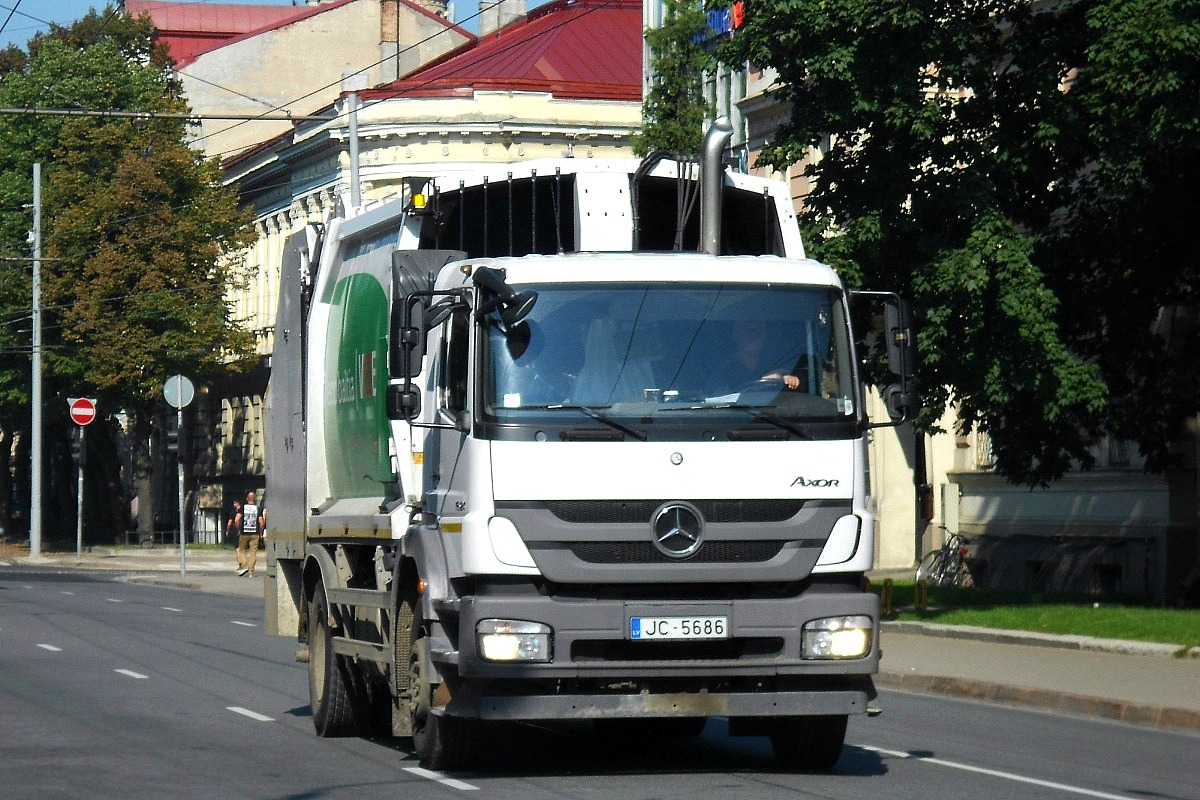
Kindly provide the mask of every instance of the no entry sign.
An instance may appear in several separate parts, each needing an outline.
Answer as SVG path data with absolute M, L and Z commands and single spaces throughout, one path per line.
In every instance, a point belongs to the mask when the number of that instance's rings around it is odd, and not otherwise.
M 81 426 L 85 426 L 94 420 L 96 416 L 96 400 L 89 398 L 69 398 L 70 417 L 74 423 Z

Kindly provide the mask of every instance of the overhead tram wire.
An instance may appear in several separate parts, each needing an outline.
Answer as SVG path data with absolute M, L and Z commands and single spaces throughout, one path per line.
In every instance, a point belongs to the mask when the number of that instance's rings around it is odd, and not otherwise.
M 251 121 L 256 120 L 287 121 L 327 121 L 334 118 L 327 115 L 298 115 L 287 112 L 280 114 L 265 113 L 257 114 L 225 114 L 209 113 L 203 114 L 176 112 L 162 112 L 150 110 L 103 110 L 27 107 L 0 107 L 0 114 L 42 116 L 133 118 L 146 120 L 159 119 L 178 119 L 197 121 L 206 119 Z
M 17 0 L 10 9 L 8 14 L 4 21 L 0 26 L 0 32 L 2 32 L 8 25 L 12 18 L 17 12 L 22 0 Z
M 114 110 L 100 110 L 0 107 L 0 114 L 39 116 L 75 116 L 147 119 L 182 119 L 193 123 L 205 120 L 237 121 L 232 125 L 195 138 L 194 143 L 223 134 L 248 122 L 259 121 L 319 122 L 336 120 L 340 115 L 302 115 L 285 112 L 278 114 L 272 113 L 340 84 L 340 80 L 322 86 L 282 104 L 271 107 L 271 111 L 254 114 L 209 114 Z M 366 66 L 362 70 L 369 70 L 403 54 L 426 44 L 435 38 L 449 32 L 450 28 L 444 28 L 396 53 Z M 179 72 L 185 76 L 200 81 L 253 101 L 267 104 L 268 101 L 250 97 L 222 86 Z M 615 0 L 607 0 L 598 6 L 585 10 L 584 15 L 611 5 Z M 570 22 L 564 21 L 538 35 L 547 35 Z M 466 18 L 465 23 L 482 15 L 482 10 Z M 219 159 L 231 153 L 213 154 Z M 517 46 L 515 43 L 508 48 L 502 48 L 500 53 Z M 417 89 L 427 84 L 418 84 Z
M 267 112 L 256 114 L 204 114 L 145 111 L 69 109 L 0 108 L 0 114 L 63 116 L 119 117 L 149 119 L 157 118 L 170 119 L 174 118 L 196 121 L 204 119 L 227 120 L 238 120 L 237 124 L 195 139 L 196 142 L 223 133 L 248 122 L 258 120 L 299 122 L 303 121 L 326 122 L 336 120 L 341 114 L 301 115 L 285 112 L 277 115 Z M 394 56 L 390 56 L 364 68 L 369 69 L 426 43 L 450 29 L 443 29 L 408 47 Z M 330 83 L 294 99 L 288 103 L 274 106 L 272 110 L 278 110 L 339 84 Z M 583 12 L 588 14 L 612 5 L 615 0 L 607 1 Z M 546 35 L 565 25 L 570 21 L 563 21 L 538 35 Z M 483 12 L 477 12 L 464 22 L 478 17 Z M 518 45 L 513 44 L 499 52 L 504 52 Z M 428 85 L 428 81 L 413 88 L 419 88 Z M 226 154 L 215 154 L 219 158 Z M 464 69 L 471 65 L 464 65 Z
M 450 29 L 444 28 L 394 54 L 366 66 L 359 71 L 365 71 L 398 57 L 402 54 L 425 45 L 436 37 L 447 33 Z M 341 80 L 317 88 L 286 103 L 273 108 L 278 109 L 297 103 L 327 89 L 340 85 Z M 223 134 L 247 122 L 261 117 L 248 118 L 220 130 L 200 136 L 192 141 L 197 142 Z M 585 16 L 614 4 L 617 0 L 606 0 L 591 8 L 585 9 L 580 16 Z M 549 34 L 575 20 L 565 20 L 538 34 L 540 36 Z M 499 53 L 503 53 L 518 46 L 528 45 L 531 39 L 499 49 Z M 464 19 L 465 23 L 482 15 L 482 10 Z M 418 89 L 428 85 L 429 81 L 417 84 L 413 89 Z M 318 119 L 329 120 L 338 119 L 342 114 L 331 117 L 321 117 Z M 227 153 L 214 154 L 218 159 L 240 150 Z M 300 121 L 308 121 L 298 117 L 292 117 Z M 468 64 L 463 66 L 463 70 L 472 65 Z M 380 100 L 370 105 L 386 101 Z

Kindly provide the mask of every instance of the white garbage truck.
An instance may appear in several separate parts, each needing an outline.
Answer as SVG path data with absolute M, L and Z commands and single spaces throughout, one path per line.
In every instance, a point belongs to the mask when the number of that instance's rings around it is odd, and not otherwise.
M 267 399 L 268 621 L 276 634 L 296 636 L 308 666 L 313 723 L 320 736 L 388 734 L 409 738 L 422 763 L 437 770 L 468 766 L 499 721 L 586 720 L 613 732 L 694 737 L 713 719 L 734 735 L 767 735 L 780 764 L 799 769 L 828 769 L 842 752 L 848 715 L 871 711 L 879 654 L 879 603 L 866 582 L 874 550 L 866 439 L 868 430 L 909 416 L 912 339 L 903 302 L 892 293 L 848 291 L 833 269 L 805 257 L 787 184 L 736 173 L 722 163 L 731 128 L 719 119 L 698 157 L 542 160 L 409 177 L 397 199 L 345 213 L 290 237 L 285 259 Z M 890 420 L 872 422 L 865 411 L 864 341 L 895 380 L 881 389 Z M 875 335 L 851 330 L 854 305 L 871 307 L 853 316 L 882 321 Z

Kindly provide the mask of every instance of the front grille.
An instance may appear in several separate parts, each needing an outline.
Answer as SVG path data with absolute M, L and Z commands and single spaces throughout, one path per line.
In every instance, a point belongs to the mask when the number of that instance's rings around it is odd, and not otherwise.
M 571 543 L 570 551 L 583 562 L 594 564 L 661 564 L 685 561 L 693 563 L 751 563 L 768 561 L 778 555 L 785 543 L 777 541 L 725 541 L 719 542 L 705 542 L 697 552 L 685 559 L 669 558 L 649 542 L 591 542 Z
M 592 523 L 611 524 L 647 522 L 659 508 L 669 501 L 655 500 L 575 500 L 571 501 L 549 501 L 545 507 L 561 520 L 572 523 Z M 768 499 L 764 500 L 714 500 L 686 501 L 698 509 L 708 523 L 781 522 L 793 517 L 804 508 L 804 500 Z
M 615 640 L 595 641 L 577 641 L 572 643 L 570 658 L 575 664 L 626 662 L 689 662 L 734 661 L 744 659 L 760 660 L 778 658 L 783 654 L 784 639 L 776 637 L 757 637 L 725 640 L 708 640 L 701 642 L 648 642 Z

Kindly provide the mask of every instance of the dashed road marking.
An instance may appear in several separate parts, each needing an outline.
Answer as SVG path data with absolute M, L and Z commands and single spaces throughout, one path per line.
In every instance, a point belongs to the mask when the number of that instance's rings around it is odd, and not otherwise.
M 165 607 L 160 607 L 164 610 L 177 613 L 182 613 L 182 609 L 178 608 L 171 607 L 167 607 L 163 606 Z
M 448 787 L 465 791 L 474 791 L 479 789 L 479 787 L 447 776 L 442 773 L 418 767 L 403 767 L 404 771 L 426 779 L 431 780 Z
M 148 679 L 149 676 L 140 673 L 125 669 L 116 669 L 115 672 L 135 679 Z
M 107 598 L 107 602 L 114 603 L 120 603 L 124 602 L 123 600 L 115 598 Z
M 256 627 L 258 626 L 254 623 L 236 620 L 230 620 L 231 624 L 248 627 Z
M 234 706 L 228 706 L 227 710 L 231 711 L 257 721 L 264 722 L 271 722 L 275 720 L 272 717 L 266 716 L 242 707 Z
M 1068 793 L 1107 800 L 1136 800 L 1130 796 L 1093 790 L 1082 787 L 1039 779 L 1014 773 L 991 769 L 908 752 L 892 750 L 864 745 L 859 745 L 862 749 L 879 754 L 903 759 L 914 760 L 945 767 L 994 777 L 1025 784 L 1062 791 Z
M 62 649 L 53 645 L 44 643 L 39 643 L 36 647 L 52 652 L 61 652 Z

